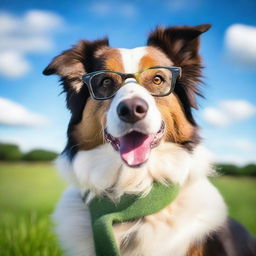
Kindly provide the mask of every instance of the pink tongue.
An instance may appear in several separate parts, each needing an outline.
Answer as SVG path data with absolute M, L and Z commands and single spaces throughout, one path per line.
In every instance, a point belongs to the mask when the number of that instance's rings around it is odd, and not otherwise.
M 123 160 L 130 166 L 137 166 L 145 162 L 148 158 L 150 153 L 150 149 L 151 149 L 150 145 L 154 138 L 154 135 L 145 135 L 141 133 L 137 132 L 132 132 L 128 134 L 119 138 L 120 144 L 120 153 Z

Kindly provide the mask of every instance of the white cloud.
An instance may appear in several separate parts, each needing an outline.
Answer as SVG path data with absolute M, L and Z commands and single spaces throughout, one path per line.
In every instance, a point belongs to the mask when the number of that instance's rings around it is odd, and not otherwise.
M 256 148 L 254 144 L 248 139 L 244 139 L 240 138 L 242 139 L 237 139 L 230 143 L 230 146 L 235 148 L 236 149 L 244 152 L 248 152 L 255 151 Z
M 216 149 L 220 149 L 224 152 L 231 152 L 229 151 L 236 152 L 241 152 L 239 153 L 246 152 L 255 152 L 256 150 L 256 146 L 254 142 L 248 138 L 242 137 L 238 138 L 237 136 L 234 137 L 230 136 L 232 137 L 225 136 L 225 139 L 223 139 L 223 136 L 225 135 L 220 136 L 222 137 L 222 139 L 218 138 L 215 138 L 217 137 L 213 135 L 212 137 L 210 136 L 208 136 L 207 140 L 204 141 L 206 144 L 212 148 Z
M 227 51 L 228 55 L 232 60 L 233 62 L 237 62 L 237 64 L 243 65 L 247 67 L 251 67 L 256 68 L 256 28 L 255 26 L 251 26 L 240 24 L 233 24 L 226 30 L 225 37 L 225 44 Z
M 63 21 L 61 17 L 53 12 L 36 10 L 31 10 L 26 13 L 26 14 L 24 18 L 24 22 L 30 30 L 31 30 L 36 33 L 46 32 L 47 33 L 52 30 L 59 28 L 63 25 Z
M 256 106 L 253 105 L 247 101 L 243 100 L 224 100 L 226 101 L 221 101 L 217 107 L 208 107 L 203 110 L 202 115 L 203 119 L 208 123 L 214 126 L 218 127 L 222 127 L 241 121 L 248 119 L 256 114 Z
M 9 33 L 9 31 L 14 31 L 18 26 L 19 28 L 19 21 L 16 17 L 12 16 L 11 15 L 7 13 L 1 12 L 0 15 L 0 32 L 1 36 L 3 34 Z
M 122 2 L 100 1 L 96 1 L 98 2 L 94 2 L 90 7 L 90 10 L 94 13 L 98 15 L 105 16 L 113 15 L 117 15 L 128 18 L 133 18 L 137 15 L 138 11 L 135 5 L 129 2 Z
M 27 53 L 40 53 L 49 51 L 55 46 L 52 37 L 52 32 L 62 28 L 64 23 L 60 16 L 54 13 L 45 11 L 35 10 L 30 10 L 21 17 L 15 16 L 5 12 L 0 12 L 0 58 L 4 58 L 0 62 L 0 75 L 12 78 L 10 77 L 16 78 L 27 74 L 30 69 L 30 65 L 27 59 Z
M 23 126 L 40 127 L 46 125 L 49 121 L 44 117 L 30 111 L 23 106 L 14 102 L 4 98 L 0 98 L 0 124 L 6 125 Z
M 23 57 L 20 53 L 13 51 L 7 51 L 0 53 L 0 75 L 3 75 L 7 77 L 19 77 L 26 73 L 30 70 L 30 65 Z
M 252 154 L 245 155 L 237 154 L 215 154 L 214 159 L 215 162 L 218 163 L 231 163 L 236 165 L 243 166 L 247 164 L 254 163 L 256 163 L 256 156 Z
M 214 126 L 220 127 L 222 126 L 226 126 L 228 124 L 228 120 L 226 116 L 221 110 L 212 107 L 208 107 L 203 110 L 203 119 L 208 123 Z
M 52 49 L 54 44 L 53 45 L 53 41 L 49 38 L 45 36 L 39 35 L 27 35 L 23 37 L 19 35 L 5 35 L 5 36 L 1 38 L 0 45 L 0 50 L 1 52 L 12 51 L 18 52 L 20 54 L 24 55 L 28 53 L 35 53 L 46 52 Z
M 244 120 L 249 118 L 255 114 L 256 112 L 256 106 L 254 106 L 250 103 L 248 101 L 242 100 L 227 100 L 220 102 L 220 106 L 223 110 L 231 119 L 241 121 L 239 120 Z

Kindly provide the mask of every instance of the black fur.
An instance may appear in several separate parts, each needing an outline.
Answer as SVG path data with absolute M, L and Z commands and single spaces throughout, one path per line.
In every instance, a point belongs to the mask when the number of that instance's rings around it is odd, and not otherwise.
M 95 51 L 96 51 L 102 47 L 108 47 L 108 39 L 104 39 L 102 40 L 98 40 L 91 42 L 84 40 L 81 41 L 71 49 L 65 51 L 58 56 L 54 58 L 52 62 L 47 66 L 43 72 L 44 75 L 48 75 L 57 74 L 61 77 L 60 81 L 63 86 L 63 89 L 66 94 L 66 101 L 67 107 L 71 113 L 71 118 L 68 127 L 67 134 L 68 140 L 65 148 L 63 152 L 72 159 L 78 149 L 77 142 L 73 139 L 72 134 L 74 125 L 78 124 L 81 120 L 84 107 L 89 96 L 89 92 L 87 86 L 81 86 L 81 89 L 78 91 L 73 88 L 71 84 L 75 82 L 82 83 L 81 79 L 82 75 L 97 70 L 103 69 L 103 60 L 99 59 L 94 56 Z M 74 66 L 78 63 L 82 63 L 82 69 Z M 65 69 L 70 67 L 70 71 L 66 73 Z M 71 69 L 73 65 L 75 69 Z
M 242 226 L 237 222 L 235 220 L 229 219 L 225 226 L 221 227 L 218 231 L 212 234 L 207 240 L 204 247 L 204 256 L 256 256 L 256 240 L 252 237 L 250 235 L 243 226 Z
M 198 52 L 199 44 L 199 35 L 209 29 L 211 25 L 191 26 L 160 28 L 158 28 L 150 34 L 147 45 L 159 48 L 173 61 L 175 65 L 182 67 L 182 77 L 178 80 L 175 88 L 175 92 L 182 104 L 187 120 L 195 127 L 193 135 L 189 141 L 182 143 L 182 146 L 190 151 L 199 143 L 200 137 L 197 132 L 197 125 L 193 117 L 191 108 L 197 108 L 196 98 L 196 94 L 201 95 L 198 86 L 201 81 L 201 59 Z M 109 44 L 107 39 L 90 42 L 85 40 L 81 41 L 71 49 L 65 51 L 54 59 L 42 73 L 46 75 L 57 74 L 62 78 L 60 80 L 66 95 L 67 108 L 71 110 L 71 117 L 67 133 L 68 141 L 64 151 L 72 158 L 77 151 L 77 143 L 72 137 L 73 127 L 81 121 L 82 113 L 89 95 L 87 87 L 83 85 L 80 90 L 75 90 L 71 85 L 75 83 L 82 83 L 81 78 L 82 74 L 88 73 L 97 70 L 104 69 L 104 59 L 95 57 L 95 52 L 102 47 L 108 47 Z M 67 67 L 69 71 L 66 74 Z
M 203 25 L 194 27 L 186 26 L 180 27 L 158 28 L 150 34 L 147 45 L 156 47 L 163 51 L 174 63 L 174 65 L 182 68 L 182 76 L 177 82 L 175 92 L 182 104 L 187 119 L 194 127 L 194 133 L 190 140 L 182 143 L 184 147 L 191 151 L 200 140 L 197 130 L 197 125 L 192 114 L 192 108 L 197 108 L 196 95 L 201 95 L 198 85 L 201 81 L 201 72 L 202 66 L 200 56 L 198 52 L 199 46 L 199 35 L 210 29 L 210 25 Z M 78 149 L 77 142 L 72 138 L 73 127 L 81 121 L 83 110 L 89 95 L 87 87 L 82 85 L 81 78 L 83 74 L 104 68 L 104 60 L 100 58 L 95 57 L 95 52 L 102 47 L 108 47 L 108 40 L 104 39 L 91 42 L 83 40 L 73 47 L 53 59 L 53 60 L 42 73 L 46 75 L 58 74 L 61 78 L 60 80 L 66 95 L 67 106 L 71 113 L 71 118 L 69 124 L 67 133 L 68 141 L 63 153 L 68 155 L 72 159 Z M 229 220 L 221 229 L 213 233 L 205 240 L 203 255 L 206 256 L 256 256 L 256 245 L 255 241 L 242 226 L 233 220 Z M 74 88 L 77 83 L 81 85 L 78 91 Z
M 196 123 L 193 117 L 192 113 L 191 108 L 197 108 L 196 95 L 202 96 L 198 87 L 198 84 L 201 83 L 201 70 L 202 68 L 201 59 L 198 51 L 199 47 L 199 35 L 207 31 L 211 27 L 208 23 L 204 25 L 196 26 L 184 26 L 178 27 L 158 28 L 150 34 L 148 40 L 147 44 L 150 46 L 159 47 L 174 63 L 174 65 L 182 68 L 182 77 L 178 79 L 175 87 L 175 92 L 181 101 L 186 117 L 192 125 L 196 126 Z

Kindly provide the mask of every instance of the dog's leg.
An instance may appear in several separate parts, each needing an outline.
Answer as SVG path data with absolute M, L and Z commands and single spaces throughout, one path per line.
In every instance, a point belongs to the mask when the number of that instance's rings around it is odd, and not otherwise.
M 55 224 L 55 230 L 59 238 L 61 244 L 67 254 L 68 255 L 95 256 L 93 240 L 91 228 L 91 224 L 90 215 L 86 205 L 83 201 L 80 192 L 77 188 L 73 187 L 69 187 L 64 193 L 62 197 L 57 206 L 53 215 L 53 219 Z

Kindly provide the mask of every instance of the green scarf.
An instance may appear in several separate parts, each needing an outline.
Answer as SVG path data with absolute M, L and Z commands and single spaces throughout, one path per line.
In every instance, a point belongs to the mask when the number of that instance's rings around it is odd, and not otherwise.
M 178 185 L 165 185 L 155 182 L 150 192 L 144 198 L 140 195 L 134 195 L 126 194 L 121 197 L 120 201 L 116 204 L 108 198 L 104 196 L 105 197 L 94 198 L 89 204 L 89 208 L 91 216 L 91 220 L 95 247 L 97 256 L 119 256 L 120 253 L 116 243 L 112 228 L 112 224 L 130 221 L 149 215 L 156 213 L 170 204 L 176 197 L 179 191 Z

